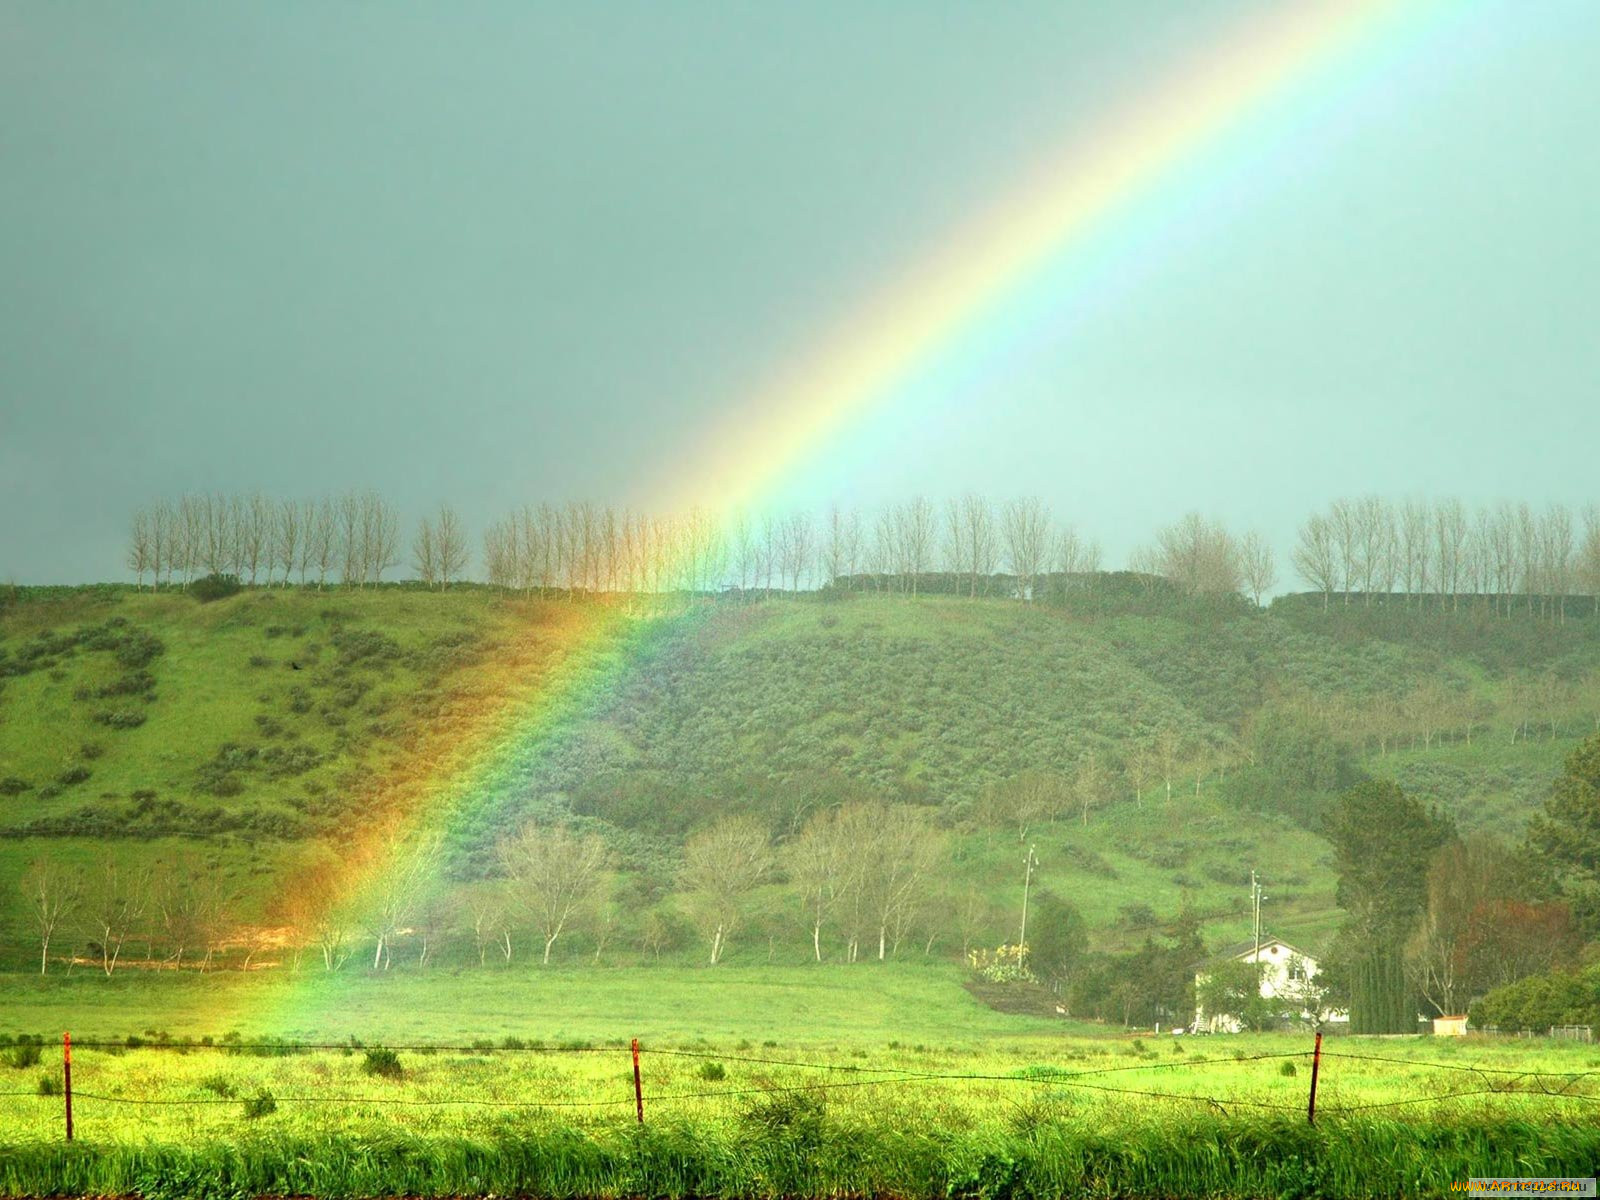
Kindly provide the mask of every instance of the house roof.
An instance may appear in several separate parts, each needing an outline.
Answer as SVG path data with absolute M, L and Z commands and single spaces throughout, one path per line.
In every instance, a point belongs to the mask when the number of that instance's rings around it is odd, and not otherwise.
M 1254 938 L 1241 941 L 1222 948 L 1213 956 L 1213 960 L 1238 958 L 1253 951 L 1257 944 Z M 1292 953 L 1303 958 L 1308 958 L 1312 956 L 1277 937 L 1263 935 L 1259 944 L 1263 948 L 1276 944 L 1282 946 Z

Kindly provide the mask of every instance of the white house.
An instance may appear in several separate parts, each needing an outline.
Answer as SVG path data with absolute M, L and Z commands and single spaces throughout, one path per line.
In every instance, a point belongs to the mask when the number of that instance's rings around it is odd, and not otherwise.
M 1286 1000 L 1291 1011 L 1298 1010 L 1300 1017 L 1308 1023 L 1348 1021 L 1348 1013 L 1320 1008 L 1320 991 L 1314 982 L 1318 969 L 1317 961 L 1313 957 L 1278 938 L 1263 935 L 1259 943 L 1251 939 L 1224 948 L 1212 961 L 1233 961 L 1259 964 L 1260 994 L 1263 998 Z M 1241 1028 L 1237 1019 L 1227 1014 L 1207 1014 L 1197 1006 L 1194 1029 L 1210 1032 L 1238 1032 Z M 1203 967 L 1196 972 L 1197 991 L 1204 984 L 1210 973 Z

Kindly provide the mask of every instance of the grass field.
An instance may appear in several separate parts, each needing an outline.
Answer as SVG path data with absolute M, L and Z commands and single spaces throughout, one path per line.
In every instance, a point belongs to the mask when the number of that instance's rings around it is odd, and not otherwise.
M 138 1192 L 150 1196 L 259 1194 L 824 1195 L 1008 1195 L 1435 1196 L 1470 1174 L 1585 1174 L 1600 1157 L 1600 1134 L 1591 1121 L 1600 1055 L 1587 1044 L 1340 1038 L 1324 1043 L 1315 1129 L 1305 1119 L 1312 1042 L 1307 1035 L 1137 1039 L 1013 1033 L 976 1048 L 843 1040 L 832 1046 L 687 1038 L 645 1042 L 640 1061 L 646 1123 L 638 1127 L 628 1043 L 523 1042 L 397 1051 L 391 1074 L 372 1074 L 366 1048 L 285 1054 L 246 1048 L 78 1048 L 73 1066 L 77 1142 L 62 1144 L 62 1098 L 37 1094 L 38 1080 L 60 1078 L 53 1045 L 42 1062 L 0 1072 L 0 1192 Z
M 312 972 L 120 973 L 108 979 L 84 971 L 73 976 L 0 975 L 0 1032 L 52 1034 L 68 1028 L 79 1038 L 114 1038 L 158 1032 L 194 1039 L 237 1033 L 331 1042 L 355 1037 L 396 1041 L 520 1037 L 548 1040 L 682 1039 L 704 1037 L 730 1041 L 782 1039 L 792 1045 L 876 1042 L 892 1038 L 974 1048 L 994 1037 L 1062 1031 L 1061 1020 L 1002 1014 L 978 1002 L 962 988 L 964 972 L 953 964 L 885 964 L 865 966 L 559 968 L 480 968 L 380 974 Z

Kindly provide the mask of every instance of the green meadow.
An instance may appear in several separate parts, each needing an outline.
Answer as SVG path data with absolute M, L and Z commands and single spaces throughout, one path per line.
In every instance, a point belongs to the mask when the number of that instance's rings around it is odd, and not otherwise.
M 1317 1124 L 1306 1120 L 1312 1046 L 1305 1035 L 1119 1038 L 953 1026 L 931 1019 L 919 1028 L 956 1037 L 954 1045 L 847 1037 L 826 1045 L 788 1039 L 670 1038 L 644 1042 L 639 1065 L 645 1120 L 639 1123 L 628 1041 L 547 1040 L 526 1032 L 464 1044 L 294 1051 L 268 1044 L 87 1046 L 73 1054 L 75 1142 L 65 1144 L 56 1047 L 9 1049 L 0 1079 L 0 1193 L 424 1195 L 987 1195 L 1438 1196 L 1469 1174 L 1583 1174 L 1600 1154 L 1600 1136 L 1590 1119 L 1600 1058 L 1590 1045 L 1407 1038 L 1326 1040 L 1319 1069 Z

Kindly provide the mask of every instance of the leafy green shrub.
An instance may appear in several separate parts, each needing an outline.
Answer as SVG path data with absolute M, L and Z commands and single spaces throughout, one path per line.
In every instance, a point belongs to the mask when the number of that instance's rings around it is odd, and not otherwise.
M 244 786 L 239 777 L 229 772 L 207 779 L 202 785 L 203 790 L 209 794 L 221 798 L 235 797 L 243 793 Z
M 765 1139 L 787 1141 L 799 1149 L 821 1147 L 825 1131 L 826 1107 L 821 1095 L 804 1090 L 777 1094 L 757 1100 L 742 1115 L 744 1122 L 765 1135 Z
M 232 1082 L 226 1077 L 219 1074 L 206 1077 L 201 1080 L 198 1086 L 203 1090 L 211 1092 L 220 1098 L 227 1099 L 233 1098 L 236 1094 L 236 1090 Z
M 15 776 L 8 776 L 0 779 L 0 795 L 7 796 L 15 796 L 32 789 L 32 785 L 25 780 Z
M 245 1119 L 250 1120 L 258 1119 L 273 1114 L 277 1109 L 275 1098 L 270 1091 L 262 1087 L 255 1095 L 244 1100 L 242 1106 L 242 1114 Z
M 236 575 L 213 573 L 195 581 L 190 587 L 190 592 L 200 603 L 208 603 L 237 594 L 242 588 L 242 583 Z
M 93 690 L 90 695 L 97 698 L 110 698 L 118 696 L 139 696 L 147 699 L 152 698 L 155 686 L 155 677 L 145 670 L 135 670 L 126 673 L 111 682 Z
M 77 763 L 63 771 L 57 778 L 57 782 L 64 787 L 71 786 L 87 781 L 92 775 L 90 768 L 81 763 Z
M 62 1094 L 63 1089 L 61 1081 L 52 1075 L 47 1074 L 40 1077 L 37 1087 L 37 1094 L 41 1096 L 54 1096 Z
M 87 742 L 80 745 L 80 755 L 83 760 L 90 761 L 96 760 L 104 755 L 104 747 L 101 743 Z
M 710 1082 L 723 1081 L 726 1077 L 726 1068 L 719 1062 L 707 1061 L 701 1063 L 698 1069 L 697 1074 L 700 1079 Z
M 376 631 L 339 630 L 329 640 L 339 652 L 340 666 L 347 667 L 364 662 L 397 662 L 402 656 L 401 648 L 393 638 Z
M 118 663 L 131 671 L 146 667 L 164 652 L 164 644 L 155 636 L 142 631 L 130 629 L 119 641 L 113 652 Z
M 1282 1076 L 1289 1077 L 1294 1077 L 1297 1073 L 1296 1064 L 1292 1061 L 1284 1061 L 1279 1068 L 1279 1072 Z
M 37 1043 L 27 1042 L 12 1046 L 5 1052 L 4 1061 L 7 1066 L 16 1069 L 28 1069 L 38 1065 L 41 1058 L 41 1048 Z
M 129 729 L 136 728 L 144 724 L 147 718 L 144 712 L 130 708 L 97 712 L 93 718 L 97 723 L 113 729 Z
M 403 1076 L 403 1068 L 396 1052 L 385 1047 L 373 1047 L 366 1051 L 363 1067 L 364 1073 L 397 1080 Z

